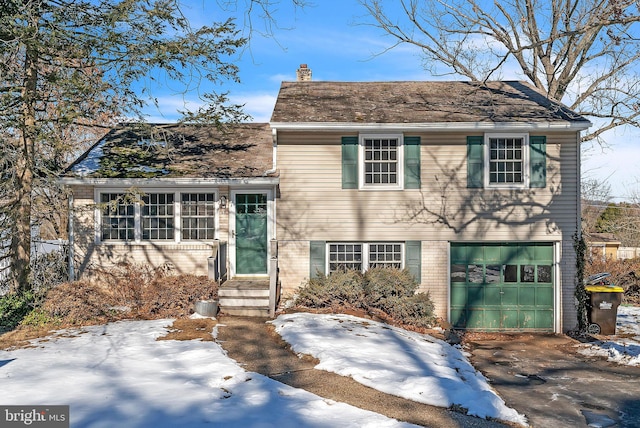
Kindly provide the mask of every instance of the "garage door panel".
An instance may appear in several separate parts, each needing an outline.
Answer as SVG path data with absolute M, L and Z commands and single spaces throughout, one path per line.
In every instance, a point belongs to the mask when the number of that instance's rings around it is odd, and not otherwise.
M 553 286 L 546 286 L 544 287 L 538 287 L 536 290 L 536 302 L 535 302 L 537 306 L 542 306 L 553 307 Z
M 451 306 L 454 307 L 458 306 L 462 307 L 466 306 L 467 302 L 467 290 L 466 286 L 451 286 Z
M 502 317 L 502 321 L 501 328 L 508 329 L 515 329 L 520 327 L 519 322 L 519 312 L 517 308 L 510 310 L 505 310 L 503 309 L 501 313 Z
M 517 287 L 501 287 L 502 305 L 505 306 L 517 306 L 519 301 L 519 291 Z
M 531 306 L 536 305 L 536 287 L 528 286 L 521 286 L 519 292 L 519 297 L 518 304 L 522 306 Z

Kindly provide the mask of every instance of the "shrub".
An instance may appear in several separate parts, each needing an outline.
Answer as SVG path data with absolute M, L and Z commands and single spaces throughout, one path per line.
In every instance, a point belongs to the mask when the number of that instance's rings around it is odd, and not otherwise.
M 109 308 L 115 305 L 116 301 L 112 296 L 105 292 L 102 287 L 94 283 L 87 281 L 77 281 L 75 282 L 62 284 L 50 290 L 47 294 L 47 298 L 41 308 L 51 319 L 64 319 L 65 322 L 71 324 L 83 324 L 89 321 L 109 321 L 114 319 L 112 311 Z
M 309 279 L 298 291 L 298 294 L 295 300 L 296 305 L 315 308 L 320 308 L 346 306 L 357 308 L 362 308 L 366 307 L 365 300 L 365 292 L 363 286 L 363 276 L 359 271 L 351 270 L 334 272 L 330 275 L 320 275 L 316 278 Z
M 358 271 L 352 270 L 335 272 L 327 276 L 321 275 L 308 281 L 301 286 L 295 299 L 294 304 L 299 306 L 313 308 L 331 308 L 337 310 L 345 308 L 362 309 L 372 312 L 382 311 L 394 320 L 405 325 L 420 327 L 430 327 L 435 321 L 434 306 L 428 294 L 422 293 L 415 294 L 418 284 L 410 273 L 406 270 L 377 267 L 369 270 L 363 275 Z
M 28 291 L 10 292 L 0 297 L 0 330 L 10 330 L 16 327 L 28 313 L 32 311 L 37 297 L 33 291 L 29 290 Z
M 398 298 L 390 310 L 390 315 L 395 319 L 407 325 L 418 327 L 429 327 L 433 325 L 436 320 L 434 313 L 434 305 L 427 293 L 418 293 L 414 295 Z
M 366 294 L 367 304 L 372 307 L 377 308 L 389 313 L 397 303 L 399 299 L 413 296 L 418 285 L 413 276 L 406 270 L 393 269 L 381 267 L 376 267 L 367 270 L 364 276 L 364 289 Z

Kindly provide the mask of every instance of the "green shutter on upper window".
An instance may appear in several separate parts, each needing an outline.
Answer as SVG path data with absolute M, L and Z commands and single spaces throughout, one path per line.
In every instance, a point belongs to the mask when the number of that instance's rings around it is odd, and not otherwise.
M 420 172 L 420 159 L 421 155 L 420 150 L 421 139 L 417 136 L 404 136 L 404 189 L 419 189 L 421 185 Z
M 406 241 L 405 246 L 405 266 L 414 277 L 418 283 L 421 283 L 421 241 Z
M 358 136 L 346 136 L 342 138 L 342 189 L 358 189 Z
M 310 278 L 317 278 L 321 274 L 325 274 L 326 245 L 326 241 L 310 241 Z
M 530 154 L 530 188 L 542 188 L 546 187 L 546 136 L 530 136 L 529 140 Z
M 484 185 L 484 136 L 467 136 L 467 188 L 482 188 Z

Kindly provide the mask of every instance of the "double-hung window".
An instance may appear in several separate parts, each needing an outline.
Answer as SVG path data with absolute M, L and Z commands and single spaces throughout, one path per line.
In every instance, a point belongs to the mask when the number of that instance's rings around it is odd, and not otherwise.
M 103 193 L 100 195 L 101 217 L 101 240 L 110 240 L 133 241 L 135 238 L 135 207 L 134 202 L 128 199 L 124 194 L 114 193 Z
M 401 269 L 403 268 L 403 243 L 388 243 L 328 243 L 328 273 L 346 270 L 356 270 L 363 271 L 373 267 L 387 267 Z
M 175 221 L 174 208 L 174 193 L 151 193 L 145 194 L 142 198 L 142 240 L 174 240 Z
M 139 196 L 134 195 L 123 192 L 110 192 L 100 193 L 98 199 L 100 203 L 99 214 L 100 225 L 98 237 L 100 241 L 123 241 L 127 242 L 158 241 L 174 242 L 215 239 L 216 193 L 191 193 L 175 191 L 177 192 L 146 192 Z
M 526 134 L 488 134 L 485 136 L 486 162 L 485 186 L 490 187 L 510 187 L 517 188 L 529 186 L 528 178 L 529 162 L 528 156 L 529 150 L 528 138 Z
M 381 188 L 398 189 L 402 188 L 403 184 L 403 152 L 402 135 L 361 135 L 360 151 L 361 153 L 361 175 L 360 179 L 361 187 L 367 189 L 377 189 Z
M 210 240 L 214 239 L 215 199 L 213 193 L 181 193 L 181 200 L 182 236 L 182 240 Z

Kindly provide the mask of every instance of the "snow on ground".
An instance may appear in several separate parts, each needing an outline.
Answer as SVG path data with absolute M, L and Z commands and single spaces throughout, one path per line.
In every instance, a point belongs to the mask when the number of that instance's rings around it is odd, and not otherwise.
M 607 357 L 608 360 L 623 365 L 640 366 L 640 307 L 626 306 L 620 306 L 618 310 L 616 328 L 616 335 L 611 337 L 611 340 L 599 341 L 580 346 L 579 352 L 585 355 L 602 356 Z
M 290 387 L 258 374 L 245 371 L 225 355 L 220 346 L 213 342 L 189 341 L 155 341 L 165 333 L 172 320 L 121 322 L 75 330 L 66 330 L 44 340 L 34 341 L 35 348 L 0 351 L 0 405 L 70 405 L 71 426 L 75 428 L 86 427 L 239 427 L 407 427 L 412 426 L 377 414 L 322 398 L 303 390 Z
M 283 339 L 291 345 L 294 351 L 300 354 L 309 354 L 320 360 L 316 368 L 348 376 L 361 383 L 384 392 L 418 402 L 445 407 L 456 404 L 467 409 L 469 414 L 481 417 L 492 417 L 527 425 L 526 417 L 506 406 L 504 402 L 491 388 L 482 374 L 474 369 L 460 349 L 430 336 L 407 331 L 384 324 L 347 315 L 315 314 L 299 313 L 280 316 L 272 322 Z

